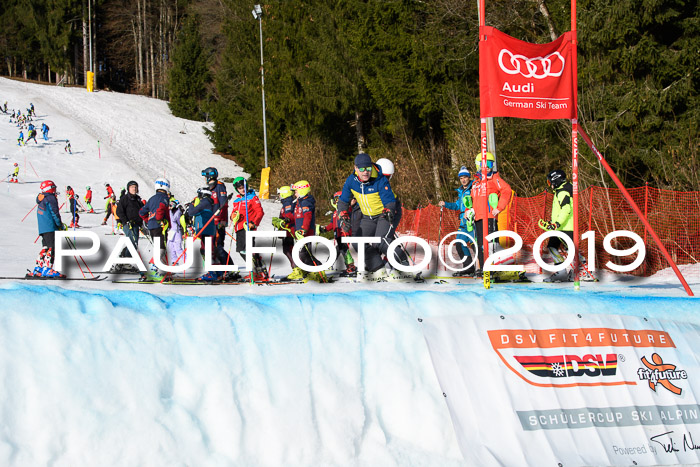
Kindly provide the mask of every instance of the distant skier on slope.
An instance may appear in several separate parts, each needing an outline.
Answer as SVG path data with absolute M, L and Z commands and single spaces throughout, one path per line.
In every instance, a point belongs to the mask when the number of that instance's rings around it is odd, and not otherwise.
M 84 198 L 86 205 L 87 213 L 93 213 L 95 212 L 91 204 L 93 194 L 90 186 L 86 186 L 86 193 Z
M 14 168 L 10 178 L 9 183 L 18 183 L 18 177 L 20 169 L 19 165 L 15 161 L 14 166 Z

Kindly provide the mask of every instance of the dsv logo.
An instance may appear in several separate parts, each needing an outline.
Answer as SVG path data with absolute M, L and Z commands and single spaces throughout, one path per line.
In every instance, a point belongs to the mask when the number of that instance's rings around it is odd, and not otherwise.
M 529 58 L 519 54 L 515 54 L 504 48 L 499 53 L 498 60 L 499 66 L 503 72 L 512 75 L 519 74 L 527 78 L 543 79 L 549 77 L 558 77 L 562 75 L 565 67 L 565 58 L 558 52 L 554 52 L 544 57 L 537 57 Z

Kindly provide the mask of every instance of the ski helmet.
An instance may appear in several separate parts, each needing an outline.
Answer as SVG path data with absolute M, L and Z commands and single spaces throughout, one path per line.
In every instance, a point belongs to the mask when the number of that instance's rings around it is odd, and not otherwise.
M 342 191 L 337 191 L 333 196 L 330 201 L 331 206 L 335 209 L 337 209 L 337 205 L 340 195 L 341 197 Z
M 56 186 L 53 181 L 49 180 L 48 180 L 41 182 L 40 188 L 42 193 L 51 193 L 55 194 L 56 192 Z
M 281 186 L 277 191 L 277 192 L 280 197 L 280 199 L 285 199 L 293 195 L 293 192 L 290 186 Z
M 71 191 L 72 189 L 72 187 L 71 186 L 67 186 L 66 191 Z
M 384 176 L 390 179 L 394 175 L 395 171 L 394 164 L 390 160 L 385 158 L 380 159 L 375 162 L 380 168 Z
M 111 185 L 109 183 L 105 182 L 104 185 L 105 187 L 109 187 Z
M 486 153 L 487 168 L 489 172 L 493 170 L 493 167 L 495 163 L 495 158 L 493 154 L 489 152 Z M 475 164 L 477 169 L 477 171 L 481 171 L 482 154 L 478 153 L 475 160 Z
M 236 177 L 233 181 L 233 185 L 236 190 L 240 189 L 240 188 L 245 186 L 246 182 L 244 178 L 242 177 Z
M 218 178 L 218 173 L 217 169 L 212 167 L 209 167 L 201 171 L 202 176 L 205 177 L 208 182 L 212 180 L 217 180 Z
M 16 168 L 18 165 L 18 163 L 15 162 L 14 165 Z
M 301 198 L 309 194 L 310 192 L 310 184 L 309 182 L 305 180 L 301 180 L 292 185 L 291 188 L 296 191 L 298 197 Z
M 138 190 L 138 183 L 135 181 L 132 180 L 128 182 L 126 186 L 126 188 L 128 191 L 130 187 L 135 185 Z
M 163 190 L 169 193 L 170 191 L 170 183 L 168 179 L 164 178 L 157 178 L 154 183 L 155 189 L 156 191 L 161 190 Z
M 179 206 L 179 200 L 178 200 L 173 197 L 171 197 L 169 202 L 170 208 L 175 208 Z
M 547 174 L 547 179 L 548 185 L 555 189 L 562 185 L 562 184 L 566 182 L 566 176 L 565 172 L 559 169 L 557 169 Z
M 86 191 L 89 191 L 90 190 L 90 186 L 86 186 Z
M 211 191 L 208 187 L 203 187 L 205 188 L 200 188 L 197 190 L 198 196 L 203 197 L 203 196 L 207 196 L 211 197 L 212 196 L 212 192 Z
M 462 176 L 471 177 L 471 174 L 466 166 L 461 166 L 461 167 L 458 173 L 458 177 L 464 177 Z

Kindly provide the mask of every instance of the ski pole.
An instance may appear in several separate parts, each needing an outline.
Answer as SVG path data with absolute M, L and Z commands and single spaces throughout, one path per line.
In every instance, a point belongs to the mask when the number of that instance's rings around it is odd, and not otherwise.
M 91 271 L 89 267 L 82 256 L 80 255 L 78 255 L 82 261 L 89 273 L 94 277 L 94 275 Z M 71 238 L 67 238 L 70 247 L 77 251 L 77 249 L 75 245 L 70 239 Z M 81 271 L 82 273 L 82 269 L 81 267 Z
M 201 232 L 203 232 L 209 224 L 213 221 L 215 217 L 224 207 L 220 207 L 211 217 L 200 230 L 199 232 L 194 234 L 193 241 L 196 241 L 199 237 Z M 187 248 L 185 247 L 182 253 L 178 257 L 173 264 L 178 264 L 179 260 L 186 254 Z M 160 282 L 162 283 L 167 277 L 171 277 L 173 273 L 167 272 L 163 277 Z

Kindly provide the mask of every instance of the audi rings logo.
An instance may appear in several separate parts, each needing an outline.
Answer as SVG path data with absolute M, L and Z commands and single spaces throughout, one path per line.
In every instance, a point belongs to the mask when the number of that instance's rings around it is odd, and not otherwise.
M 562 75 L 565 65 L 565 58 L 558 52 L 554 52 L 544 57 L 537 57 L 529 58 L 519 54 L 515 54 L 504 48 L 499 52 L 498 62 L 502 71 L 508 74 L 513 75 L 520 74 L 526 78 L 543 79 L 549 77 L 558 77 Z

